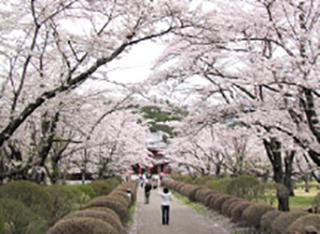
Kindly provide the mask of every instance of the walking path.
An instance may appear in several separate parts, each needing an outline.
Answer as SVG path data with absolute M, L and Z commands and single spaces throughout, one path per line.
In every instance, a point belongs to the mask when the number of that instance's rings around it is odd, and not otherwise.
M 134 225 L 129 232 L 129 234 L 166 234 L 170 233 L 175 234 L 228 234 L 229 232 L 221 227 L 216 223 L 209 219 L 203 216 L 193 209 L 188 207 L 180 201 L 174 197 L 171 202 L 170 209 L 170 225 L 162 225 L 161 212 L 161 199 L 156 190 L 151 190 L 150 200 L 149 204 L 144 204 L 144 193 L 143 189 L 139 187 L 137 195 L 137 200 L 135 213 L 133 218 L 134 220 Z

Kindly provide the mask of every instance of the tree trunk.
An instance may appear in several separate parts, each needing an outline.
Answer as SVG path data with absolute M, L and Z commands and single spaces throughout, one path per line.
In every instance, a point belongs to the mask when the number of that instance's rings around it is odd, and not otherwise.
M 263 140 L 266 151 L 273 168 L 273 180 L 277 183 L 286 186 L 284 178 L 283 168 L 282 163 L 281 146 L 281 142 L 279 141 L 275 138 L 271 138 L 270 141 L 269 141 L 265 139 Z M 277 188 L 278 210 L 283 211 L 289 211 L 289 193 L 283 191 L 279 191 Z M 289 191 L 291 190 L 288 187 Z
M 86 176 L 86 172 L 85 169 L 82 169 L 81 172 L 81 177 L 82 185 L 85 185 Z
M 291 152 L 286 152 L 285 165 L 285 170 L 284 185 L 288 188 L 290 197 L 291 196 L 294 196 L 294 189 L 292 183 L 292 176 L 293 166 L 293 162 L 295 155 L 296 152 L 294 151 L 289 151 Z
M 59 175 L 58 162 L 58 161 L 54 159 L 56 158 L 52 158 L 52 172 L 50 178 L 52 184 L 56 184 L 59 179 L 60 176 Z
M 309 193 L 309 186 L 308 179 L 308 175 L 307 175 L 303 177 L 303 179 L 305 183 L 305 192 L 308 193 Z
M 216 167 L 215 174 L 216 178 L 220 178 L 221 176 L 221 165 L 219 162 L 217 165 L 216 163 Z
M 278 210 L 281 211 L 290 211 L 289 206 L 289 197 L 284 197 L 280 196 L 279 198 L 278 196 Z

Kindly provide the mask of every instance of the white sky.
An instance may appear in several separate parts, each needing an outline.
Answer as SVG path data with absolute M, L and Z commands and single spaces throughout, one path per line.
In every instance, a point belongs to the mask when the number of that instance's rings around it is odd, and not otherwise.
M 132 47 L 131 51 L 121 59 L 114 61 L 108 65 L 108 78 L 114 81 L 127 83 L 140 82 L 148 78 L 148 77 L 152 72 L 152 66 L 154 65 L 154 61 L 158 58 L 165 48 L 165 46 L 150 41 L 146 41 Z

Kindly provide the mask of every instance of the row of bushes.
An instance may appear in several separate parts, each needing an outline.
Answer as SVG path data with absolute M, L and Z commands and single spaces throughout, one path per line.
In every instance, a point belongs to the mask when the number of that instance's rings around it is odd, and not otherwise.
M 240 226 L 245 227 L 265 233 L 279 234 L 288 233 L 295 231 L 295 233 L 304 233 L 308 230 L 320 230 L 320 215 L 316 214 L 310 214 L 306 212 L 280 212 L 275 210 L 272 206 L 266 205 L 256 204 L 237 196 L 223 193 L 217 190 L 214 190 L 207 187 L 193 184 L 187 184 L 181 181 L 163 180 L 161 184 L 189 198 L 190 201 L 195 202 L 199 202 L 229 218 Z M 245 188 L 248 188 L 240 183 L 238 183 L 235 190 L 240 193 Z
M 284 192 L 288 192 L 284 186 L 280 187 L 282 185 L 276 184 L 262 184 L 256 177 L 245 175 L 234 178 L 228 178 L 218 179 L 213 176 L 207 176 L 201 177 L 194 179 L 189 176 L 174 174 L 173 178 L 177 181 L 183 182 L 189 184 L 197 185 L 201 185 L 217 191 L 239 197 L 249 201 L 255 200 L 259 200 L 264 199 L 265 191 L 268 190 L 276 190 L 280 191 L 285 190 Z
M 95 198 L 90 201 L 84 206 L 82 210 L 68 214 L 56 223 L 53 227 L 49 229 L 48 234 L 85 234 L 89 233 L 120 234 L 126 234 L 125 226 L 129 220 L 130 216 L 130 207 L 136 199 L 137 185 L 135 182 L 127 182 L 129 183 L 122 184 L 118 186 L 107 195 L 102 195 Z M 130 195 L 128 195 L 128 190 L 130 190 Z
M 121 183 L 121 178 L 114 178 L 102 181 L 95 181 L 88 185 L 52 185 L 43 187 L 38 184 L 28 181 L 16 181 L 5 184 L 0 187 L 0 233 L 17 233 L 26 234 L 30 233 L 35 234 L 39 233 L 43 234 L 57 221 L 72 211 L 81 209 L 89 201 L 102 193 L 107 194 L 111 192 L 113 188 Z

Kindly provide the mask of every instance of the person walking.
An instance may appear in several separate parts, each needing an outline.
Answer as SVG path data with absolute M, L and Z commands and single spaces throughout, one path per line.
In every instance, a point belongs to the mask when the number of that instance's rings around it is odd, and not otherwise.
M 145 193 L 145 204 L 148 204 L 149 203 L 149 199 L 152 188 L 152 187 L 151 183 L 148 179 L 144 187 Z
M 170 202 L 172 199 L 172 194 L 170 193 L 168 188 L 164 187 L 162 192 L 159 188 L 158 193 L 161 197 L 162 201 L 161 201 L 162 219 L 162 224 L 165 225 L 169 225 L 169 220 L 170 206 Z

